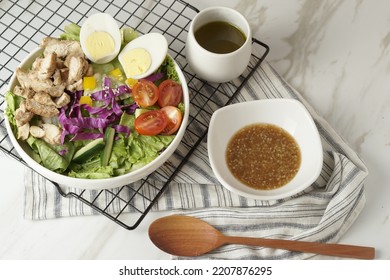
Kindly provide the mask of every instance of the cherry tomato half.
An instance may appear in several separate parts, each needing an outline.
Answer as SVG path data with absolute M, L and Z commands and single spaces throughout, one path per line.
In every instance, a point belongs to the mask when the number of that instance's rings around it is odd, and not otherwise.
M 153 106 L 157 101 L 159 96 L 158 93 L 158 89 L 156 85 L 152 82 L 148 80 L 143 79 L 139 81 L 133 86 L 132 93 L 133 97 L 136 102 L 140 107 L 145 108 L 151 106 Z
M 157 103 L 161 108 L 167 106 L 177 106 L 180 102 L 182 98 L 183 93 L 181 85 L 172 80 L 169 79 L 162 82 L 158 87 L 159 95 Z
M 162 111 L 158 110 L 153 110 L 144 113 L 138 116 L 135 120 L 134 126 L 138 133 L 145 135 L 151 136 L 156 135 L 162 132 L 167 125 L 168 121 L 166 116 Z
M 166 106 L 160 109 L 165 115 L 167 119 L 167 123 L 166 127 L 162 130 L 161 134 L 166 135 L 170 135 L 176 132 L 179 128 L 181 124 L 182 120 L 182 115 L 181 111 L 177 107 L 171 106 Z

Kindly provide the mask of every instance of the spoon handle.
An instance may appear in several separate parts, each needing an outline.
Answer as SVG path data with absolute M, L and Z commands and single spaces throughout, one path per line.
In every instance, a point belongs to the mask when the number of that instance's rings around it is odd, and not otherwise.
M 375 256 L 375 248 L 359 246 L 338 244 L 333 244 L 316 242 L 312 242 L 289 240 L 280 240 L 264 238 L 237 237 L 229 236 L 224 236 L 223 239 L 224 244 L 238 244 L 254 246 L 259 246 L 292 251 L 306 252 L 310 253 L 333 256 L 344 257 L 348 258 L 369 259 L 373 259 Z

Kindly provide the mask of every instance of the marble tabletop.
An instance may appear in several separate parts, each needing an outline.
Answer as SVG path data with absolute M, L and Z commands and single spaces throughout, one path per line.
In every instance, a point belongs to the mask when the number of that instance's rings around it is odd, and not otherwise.
M 377 251 L 376 258 L 390 260 L 390 174 L 389 170 L 390 162 L 390 1 L 329 0 L 325 1 L 293 0 L 288 1 L 276 0 L 236 0 L 226 1 L 186 0 L 199 9 L 214 5 L 230 6 L 244 14 L 250 22 L 255 37 L 271 46 L 267 60 L 313 107 L 345 140 L 360 156 L 370 171 L 365 184 L 366 196 L 366 205 L 355 222 L 339 242 L 374 247 Z M 162 252 L 151 243 L 147 234 L 148 225 L 158 217 L 169 213 L 149 213 L 139 227 L 132 231 L 128 231 L 102 216 L 76 217 L 37 221 L 23 219 L 24 199 L 24 167 L 14 160 L 0 154 L 0 165 L 2 194 L 0 198 L 0 259 L 169 259 L 170 256 Z

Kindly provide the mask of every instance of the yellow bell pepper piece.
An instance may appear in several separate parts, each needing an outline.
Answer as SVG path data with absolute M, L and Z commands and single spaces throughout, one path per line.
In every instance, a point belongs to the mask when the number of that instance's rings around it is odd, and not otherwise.
M 132 89 L 134 85 L 139 81 L 137 80 L 132 78 L 128 78 L 127 80 L 126 78 L 126 83 L 128 86 L 128 87 Z
M 94 76 L 87 76 L 83 78 L 83 86 L 84 90 L 93 90 L 96 86 L 96 81 Z
M 119 69 L 121 68 L 117 68 L 113 69 L 113 70 L 109 72 L 109 75 L 117 80 L 122 81 L 123 81 L 124 78 L 121 70 Z
M 90 96 L 81 96 L 80 101 L 79 99 L 79 104 L 82 105 L 82 104 L 86 104 L 90 106 L 92 106 L 92 100 Z

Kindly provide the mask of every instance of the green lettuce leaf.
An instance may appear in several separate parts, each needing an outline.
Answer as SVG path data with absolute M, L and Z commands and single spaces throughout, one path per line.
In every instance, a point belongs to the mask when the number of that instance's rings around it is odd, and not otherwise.
M 106 166 L 102 167 L 101 164 L 100 158 L 99 156 L 95 156 L 95 157 L 86 162 L 82 164 L 77 164 L 73 162 L 70 164 L 69 169 L 68 176 L 77 178 L 92 179 L 98 179 L 109 178 L 113 176 L 114 174 L 113 168 L 110 166 Z
M 100 167 L 100 162 L 98 156 L 81 165 L 73 163 L 69 166 L 69 170 L 68 175 L 72 177 L 81 178 L 87 178 L 91 179 L 104 178 L 121 175 L 140 168 L 146 165 L 159 156 L 160 153 L 171 143 L 175 136 L 145 136 L 141 135 L 136 132 L 132 132 L 128 138 L 121 134 L 118 135 L 114 142 L 108 166 L 104 167 Z M 134 120 L 134 116 L 128 115 L 121 119 L 121 124 L 125 125 L 127 122 L 130 126 Z
M 124 27 L 120 29 L 121 33 L 121 43 L 122 47 L 123 47 L 136 38 L 137 38 L 141 35 L 139 33 L 132 28 L 130 27 Z
M 8 91 L 7 93 L 6 91 L 5 98 L 7 103 L 7 107 L 5 109 L 5 114 L 7 117 L 10 123 L 12 130 L 15 135 L 17 135 L 17 128 L 15 116 L 15 112 L 18 107 L 19 109 L 20 104 L 24 99 L 21 97 L 13 94 L 12 92 Z
M 63 145 L 51 145 L 40 139 L 30 136 L 27 140 L 27 142 L 35 153 L 39 156 L 41 164 L 47 168 L 53 171 L 57 172 L 62 173 L 66 171 L 69 165 L 75 151 L 73 144 L 70 142 L 66 143 Z
M 70 24 L 65 26 L 64 29 L 64 33 L 59 36 L 61 38 L 59 39 L 68 40 L 72 40 L 79 41 L 80 37 L 80 31 L 81 27 L 78 25 L 74 23 L 72 23 Z
M 84 169 L 78 171 L 72 170 L 68 173 L 68 176 L 76 178 L 93 179 L 101 179 L 108 178 L 112 177 L 114 173 L 112 167 L 108 166 L 103 167 L 99 166 L 99 167 Z
M 175 68 L 175 66 L 173 60 L 168 54 L 162 64 L 156 72 L 159 73 L 159 72 L 164 73 L 166 73 L 166 77 L 167 79 L 171 79 L 176 82 L 180 84 L 181 84 L 178 74 Z

